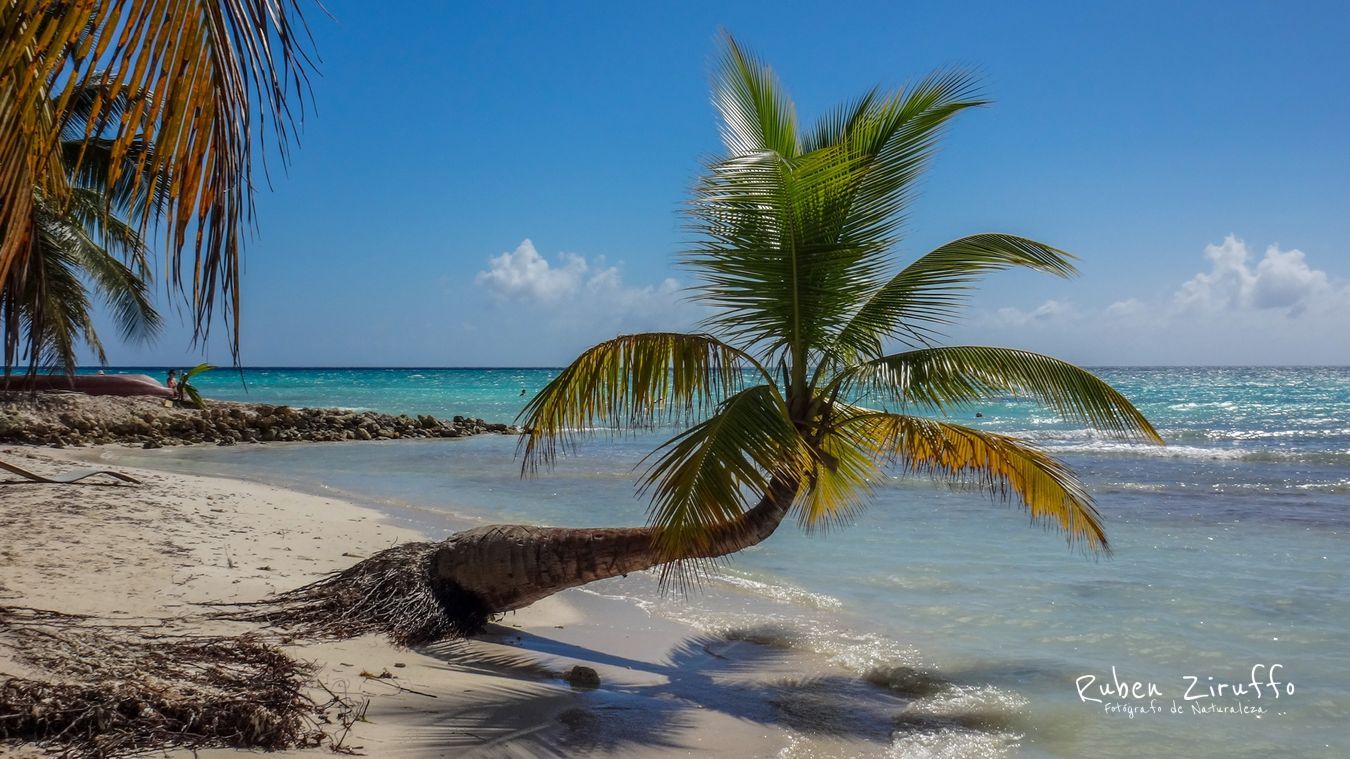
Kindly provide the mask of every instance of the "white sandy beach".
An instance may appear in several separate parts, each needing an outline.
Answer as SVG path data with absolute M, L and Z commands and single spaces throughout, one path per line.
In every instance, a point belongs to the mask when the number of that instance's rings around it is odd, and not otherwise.
M 811 702 L 786 703 L 764 694 L 782 691 L 771 686 L 798 676 L 800 663 L 767 646 L 702 636 L 693 629 L 648 614 L 630 603 L 573 590 L 504 618 L 479 639 L 406 651 L 372 636 L 342 642 L 287 646 L 288 654 L 319 664 L 318 680 L 331 690 L 368 704 L 365 721 L 357 723 L 340 745 L 370 756 L 756 756 L 791 755 L 795 737 L 779 719 L 811 722 Z M 142 486 L 65 486 L 13 484 L 1 485 L 0 603 L 92 615 L 132 625 L 184 617 L 201 602 L 251 600 L 302 584 L 384 548 L 424 537 L 386 522 L 378 512 L 349 503 L 254 483 L 117 467 L 144 481 Z M 44 474 L 85 464 L 91 453 L 13 447 L 0 450 L 5 459 Z M 594 668 L 603 682 L 598 690 L 576 690 L 559 676 L 577 663 Z M 843 755 L 875 754 L 884 746 L 855 737 L 836 737 L 823 743 Z M 243 631 L 243 625 L 179 620 L 173 630 L 207 633 Z M 19 673 L 16 662 L 0 657 L 0 672 Z M 206 751 L 201 756 L 228 755 L 232 751 Z

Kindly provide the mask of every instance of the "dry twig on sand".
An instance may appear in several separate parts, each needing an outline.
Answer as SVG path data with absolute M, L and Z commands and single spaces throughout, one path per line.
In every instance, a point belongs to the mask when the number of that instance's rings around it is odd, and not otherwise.
M 61 757 L 117 757 L 170 748 L 243 747 L 273 749 L 319 744 L 325 739 L 316 719 L 316 705 L 304 692 L 312 682 L 312 666 L 294 660 L 255 633 L 236 637 L 169 635 L 156 628 L 99 625 L 88 618 L 28 608 L 0 607 L 0 646 L 10 648 L 16 661 L 40 674 L 21 677 L 0 673 L 0 741 L 34 743 Z

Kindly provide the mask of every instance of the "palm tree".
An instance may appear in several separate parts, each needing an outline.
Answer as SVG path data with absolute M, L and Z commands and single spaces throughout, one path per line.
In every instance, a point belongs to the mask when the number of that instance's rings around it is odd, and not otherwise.
M 790 513 L 807 530 L 845 519 L 861 506 L 883 467 L 980 485 L 1018 501 L 1034 519 L 1055 527 L 1089 551 L 1108 551 L 1107 536 L 1089 493 L 1063 464 L 1016 438 L 921 415 L 1014 394 L 1043 402 L 1063 416 L 1118 437 L 1162 442 L 1153 427 L 1122 395 L 1086 370 L 1036 353 L 995 347 L 933 347 L 936 330 L 954 317 L 974 279 L 994 270 L 1020 266 L 1065 277 L 1074 272 L 1069 254 L 1031 240 L 1004 234 L 980 234 L 953 240 L 894 272 L 893 257 L 908 201 L 944 127 L 960 112 L 982 104 L 961 73 L 938 73 L 892 94 L 872 90 L 803 131 L 774 73 L 727 37 L 714 94 L 728 154 L 708 164 L 688 210 L 696 241 L 685 261 L 699 281 L 695 296 L 713 310 L 700 334 L 652 333 L 620 336 L 587 349 L 531 400 L 522 414 L 524 471 L 549 464 L 586 429 L 659 427 L 688 420 L 694 424 L 653 451 L 642 484 L 651 501 L 648 527 L 569 530 L 500 524 L 459 533 L 438 544 L 415 544 L 388 551 L 333 577 L 277 598 L 260 617 L 340 634 L 381 630 L 406 643 L 472 631 L 489 615 L 516 609 L 568 587 L 660 566 L 665 581 L 682 582 L 701 562 L 734 553 L 769 537 Z M 905 351 L 886 353 L 891 342 L 910 343 Z
M 43 236 L 39 201 L 63 216 L 80 201 L 66 177 L 84 170 L 85 150 L 66 163 L 61 145 L 69 136 L 74 103 L 96 82 L 107 82 L 106 95 L 89 102 L 83 143 L 102 142 L 108 153 L 109 185 L 152 177 L 172 177 L 157 193 L 141 193 L 143 201 L 161 200 L 163 245 L 174 291 L 184 295 L 191 307 L 198 339 L 208 332 L 221 299 L 238 356 L 240 250 L 253 214 L 254 158 L 275 146 L 283 162 L 304 112 L 311 62 L 306 51 L 311 42 L 296 0 L 0 0 L 0 256 L 0 283 L 38 254 Z M 157 216 L 142 205 L 128 215 L 140 235 Z M 124 174 L 128 158 L 139 154 L 146 160 L 137 170 Z
M 71 101 L 61 152 L 68 194 L 63 210 L 40 188 L 34 188 L 30 222 L 35 234 L 31 252 L 0 285 L 0 321 L 3 325 L 5 376 L 9 375 L 21 358 L 27 359 L 30 374 L 41 368 L 58 368 L 73 374 L 80 342 L 90 346 L 101 364 L 107 359 L 91 318 L 92 305 L 86 282 L 106 304 L 125 341 L 146 341 L 156 336 L 162 323 L 150 296 L 151 269 L 146 245 L 135 226 L 122 217 L 140 208 L 158 209 L 168 177 L 142 176 L 151 149 L 141 140 L 120 158 L 125 165 L 113 180 L 114 154 L 110 140 L 103 138 L 84 139 L 93 104 L 105 99 L 111 112 L 120 114 L 134 98 L 111 92 L 112 84 L 104 79 L 84 86 Z

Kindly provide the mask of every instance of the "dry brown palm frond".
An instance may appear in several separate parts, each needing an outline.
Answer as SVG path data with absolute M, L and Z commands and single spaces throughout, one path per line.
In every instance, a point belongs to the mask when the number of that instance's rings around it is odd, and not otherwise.
M 164 634 L 162 628 L 101 625 L 88 618 L 40 610 L 0 607 L 0 642 L 27 671 L 23 677 L 0 673 L 0 741 L 34 743 L 58 756 L 120 757 L 173 748 L 227 747 L 277 749 L 316 744 L 324 739 L 315 714 L 319 707 L 305 694 L 314 676 L 311 665 L 294 660 L 260 636 L 193 636 Z
M 284 160 L 303 117 L 312 62 L 306 49 L 313 45 L 296 0 L 63 0 L 6 0 L 0 4 L 0 140 L 0 280 L 24 261 L 36 238 L 30 220 L 35 187 L 61 207 L 70 194 L 60 162 L 62 138 L 69 138 L 70 114 L 79 111 L 84 141 L 99 141 L 110 149 L 110 186 L 120 183 L 126 156 L 137 154 L 149 165 L 138 176 L 171 178 L 163 192 L 142 192 L 143 206 L 134 213 L 145 225 L 159 217 L 174 285 L 189 299 L 199 336 L 208 330 L 220 298 L 234 320 L 238 320 L 240 251 L 253 211 L 253 168 L 273 148 Z M 101 85 L 92 103 L 77 100 L 94 81 Z

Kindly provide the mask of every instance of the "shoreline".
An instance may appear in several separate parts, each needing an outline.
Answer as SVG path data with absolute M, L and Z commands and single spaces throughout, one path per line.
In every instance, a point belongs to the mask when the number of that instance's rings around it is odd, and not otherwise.
M 407 650 L 370 636 L 343 641 L 286 645 L 289 656 L 318 664 L 317 681 L 366 705 L 366 722 L 356 723 L 341 744 L 372 756 L 438 756 L 447 751 L 489 756 L 586 755 L 601 756 L 774 756 L 794 743 L 770 684 L 802 676 L 800 657 L 762 641 L 721 638 L 649 612 L 628 599 L 574 589 L 504 617 L 478 637 Z M 6 506 L 0 524 L 15 537 L 0 552 L 0 603 L 96 616 L 116 625 L 178 617 L 201 602 L 248 600 L 301 585 L 383 548 L 425 537 L 419 532 L 393 524 L 379 509 L 241 479 L 182 474 L 115 464 L 116 454 L 96 457 L 144 481 L 140 487 L 5 485 Z M 6 446 L 0 456 L 48 474 L 89 458 L 91 453 Z M 599 673 L 599 689 L 574 688 L 562 678 L 578 664 Z M 217 634 L 208 622 L 176 620 L 175 629 Z M 864 743 L 843 739 L 853 750 L 884 751 L 869 735 Z M 16 662 L 0 647 L 0 671 L 14 673 Z M 234 749 L 199 751 L 200 756 L 235 755 Z M 18 756 L 39 755 L 31 746 L 18 749 Z M 284 753 L 330 752 L 326 747 Z

